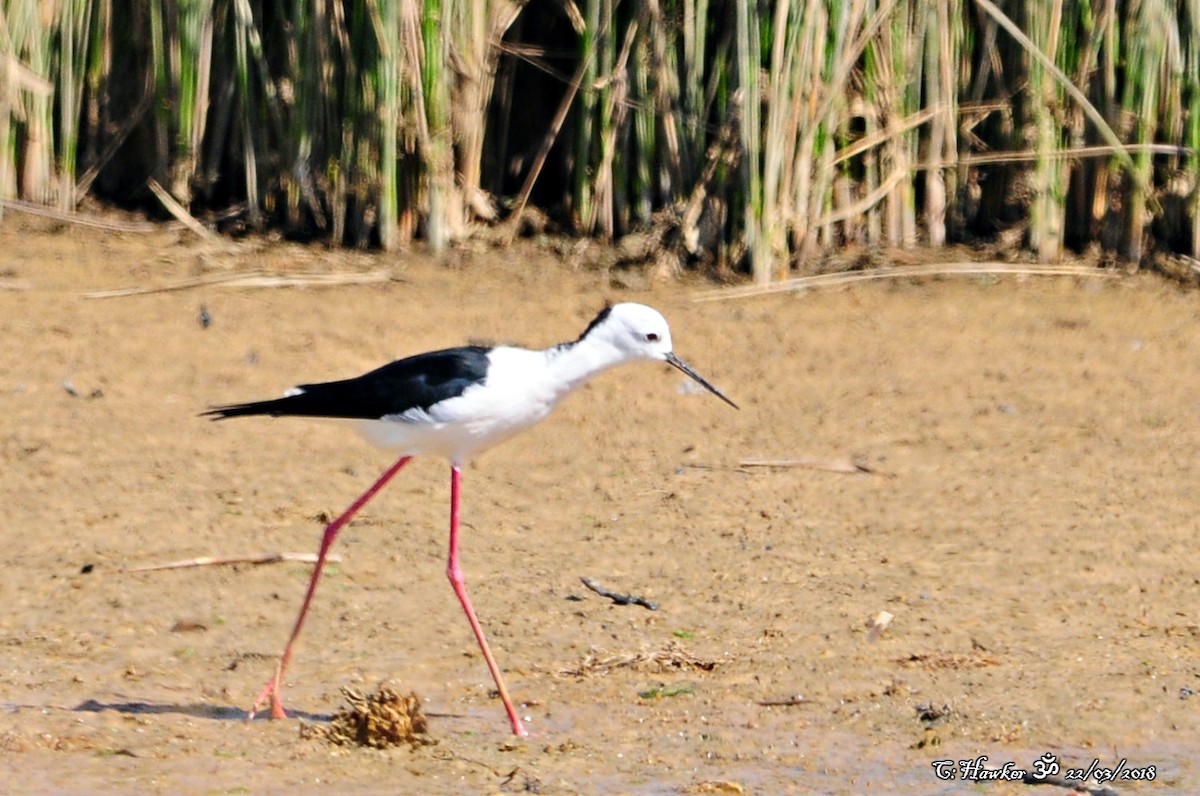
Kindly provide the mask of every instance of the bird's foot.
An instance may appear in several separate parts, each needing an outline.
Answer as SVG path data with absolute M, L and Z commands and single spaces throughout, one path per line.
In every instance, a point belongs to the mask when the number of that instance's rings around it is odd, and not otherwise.
M 521 720 L 516 711 L 512 709 L 510 705 L 506 704 L 508 715 L 513 733 L 516 737 L 526 738 L 531 735 L 525 728 Z
M 281 699 L 278 694 L 278 675 L 267 684 L 257 697 L 254 704 L 248 713 L 247 720 L 253 719 L 269 698 L 270 704 L 270 719 L 275 720 L 287 719 L 287 715 L 283 707 Z

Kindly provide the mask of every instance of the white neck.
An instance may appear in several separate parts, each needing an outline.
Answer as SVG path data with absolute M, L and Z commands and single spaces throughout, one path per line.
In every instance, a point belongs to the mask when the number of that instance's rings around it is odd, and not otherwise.
M 577 341 L 560 345 L 543 351 L 547 364 L 548 373 L 558 387 L 556 391 L 560 397 L 581 385 L 597 374 L 628 361 L 628 356 L 601 336 L 591 335 Z

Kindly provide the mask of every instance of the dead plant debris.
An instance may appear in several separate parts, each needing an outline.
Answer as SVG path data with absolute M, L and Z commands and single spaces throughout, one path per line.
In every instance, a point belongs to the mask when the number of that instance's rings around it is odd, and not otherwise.
M 301 723 L 301 737 L 307 739 L 320 739 L 338 745 L 354 745 L 380 749 L 389 748 L 405 744 L 414 746 L 436 743 L 428 735 L 428 722 L 421 709 L 419 697 L 414 692 L 404 696 L 390 686 L 382 685 L 372 694 L 366 695 L 354 688 L 343 686 L 341 690 L 348 706 L 335 714 L 328 725 Z
M 955 712 L 949 704 L 943 704 L 939 706 L 933 703 L 924 703 L 914 706 L 914 708 L 918 719 L 923 722 L 932 723 L 950 716 Z
M 560 676 L 581 678 L 591 676 L 607 674 L 616 669 L 629 668 L 661 672 L 694 669 L 705 671 L 712 671 L 726 661 L 700 658 L 687 651 L 677 640 L 670 640 L 660 650 L 610 654 L 606 650 L 596 647 L 592 648 L 578 666 L 558 671 Z
M 620 594 L 601 586 L 592 579 L 585 577 L 581 577 L 581 581 L 585 587 L 598 594 L 611 600 L 615 605 L 638 605 L 653 611 L 658 609 L 658 604 L 632 594 Z
M 999 665 L 999 661 L 993 657 L 977 651 L 970 653 L 949 653 L 945 652 L 923 653 L 914 653 L 894 660 L 902 665 L 912 667 L 920 667 L 927 670 L 960 669 L 973 669 Z
M 705 780 L 686 787 L 685 793 L 692 794 L 745 794 L 746 790 L 744 786 L 736 782 L 724 780 Z

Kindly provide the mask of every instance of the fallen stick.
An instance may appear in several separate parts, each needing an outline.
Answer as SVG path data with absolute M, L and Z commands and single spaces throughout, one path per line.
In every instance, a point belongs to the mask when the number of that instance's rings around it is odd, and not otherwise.
M 209 242 L 214 242 L 218 240 L 218 236 L 209 230 L 193 216 L 164 188 L 153 178 L 147 179 L 147 185 L 167 211 L 178 221 L 202 239 Z
M 658 609 L 658 604 L 637 596 L 626 594 L 624 595 L 613 592 L 599 585 L 589 578 L 583 576 L 580 581 L 589 589 L 602 596 L 612 600 L 614 604 L 621 605 L 639 605 L 653 611 Z
M 120 232 L 141 233 L 151 233 L 177 229 L 183 227 L 179 222 L 157 223 L 108 219 L 77 212 L 66 212 L 18 200 L 1 199 L 0 208 L 52 219 L 60 222 Z
M 751 471 L 743 467 L 731 465 L 726 465 L 702 463 L 687 463 L 680 466 L 688 469 L 711 471 L 734 472 L 746 475 L 750 475 Z
M 1024 266 L 1005 263 L 947 263 L 915 266 L 892 266 L 800 277 L 770 284 L 718 289 L 701 292 L 692 298 L 696 302 L 738 299 L 777 293 L 799 291 L 811 288 L 837 286 L 859 282 L 899 278 L 990 275 L 1061 276 L 1117 278 L 1119 273 L 1090 266 Z
M 364 273 L 274 275 L 263 272 L 213 274 L 191 278 L 160 286 L 121 288 L 83 293 L 82 298 L 93 299 L 113 298 L 192 289 L 197 287 L 216 286 L 235 288 L 261 288 L 356 285 L 382 283 L 392 279 L 391 270 L 382 269 Z
M 801 695 L 780 699 L 758 700 L 754 704 L 765 707 L 781 707 L 806 706 L 814 704 Z
M 242 564 L 263 565 L 284 562 L 316 563 L 317 555 L 310 553 L 271 553 L 246 557 L 211 557 L 207 556 L 181 560 L 162 564 L 145 565 L 136 567 L 122 568 L 121 572 L 141 572 L 207 566 Z M 341 561 L 341 557 L 335 554 L 328 556 L 327 561 L 336 563 Z
M 849 460 L 827 460 L 806 458 L 790 459 L 770 460 L 760 459 L 744 460 L 738 463 L 743 467 L 756 467 L 789 468 L 799 467 L 839 473 L 856 474 L 875 474 L 875 471 L 868 467 L 853 462 Z

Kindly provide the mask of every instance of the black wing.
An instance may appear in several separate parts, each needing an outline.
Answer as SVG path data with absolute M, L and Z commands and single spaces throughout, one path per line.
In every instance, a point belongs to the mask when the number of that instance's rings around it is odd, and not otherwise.
M 468 387 L 485 379 L 489 363 L 487 346 L 467 346 L 420 354 L 393 362 L 356 378 L 324 383 L 299 385 L 301 392 L 278 399 L 215 407 L 201 414 L 218 419 L 250 415 L 299 416 L 356 419 L 376 419 L 405 412 L 411 409 L 427 409 L 438 402 L 458 396 Z

